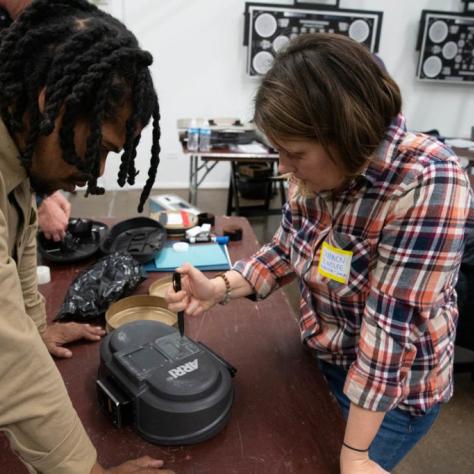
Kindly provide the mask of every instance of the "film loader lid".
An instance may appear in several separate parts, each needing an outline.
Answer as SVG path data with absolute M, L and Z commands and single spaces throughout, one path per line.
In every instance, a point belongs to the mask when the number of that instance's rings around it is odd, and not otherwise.
M 98 401 L 103 410 L 116 426 L 121 427 L 130 424 L 146 440 L 156 444 L 171 445 L 191 444 L 203 441 L 215 435 L 224 428 L 229 418 L 234 396 L 234 390 L 231 379 L 236 370 L 203 344 L 181 336 L 176 329 L 156 321 L 136 321 L 122 326 L 105 337 L 101 343 L 100 354 L 101 359 L 97 383 Z

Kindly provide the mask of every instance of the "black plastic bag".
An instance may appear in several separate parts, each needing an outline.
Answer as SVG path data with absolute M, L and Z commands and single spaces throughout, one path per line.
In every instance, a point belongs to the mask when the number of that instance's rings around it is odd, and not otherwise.
M 102 258 L 92 267 L 76 277 L 69 289 L 62 306 L 54 321 L 64 322 L 73 321 L 80 322 L 87 322 L 94 320 L 103 315 L 111 303 L 131 293 L 144 279 L 140 265 L 131 255 L 124 253 L 115 253 Z

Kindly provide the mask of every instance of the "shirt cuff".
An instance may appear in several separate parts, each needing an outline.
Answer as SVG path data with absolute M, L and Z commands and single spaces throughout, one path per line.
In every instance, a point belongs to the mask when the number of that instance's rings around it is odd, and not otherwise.
M 27 447 L 6 428 L 5 432 L 14 451 L 21 454 L 21 459 L 28 467 L 33 468 L 37 471 L 52 474 L 89 474 L 97 460 L 97 455 L 96 451 L 76 413 L 74 425 L 72 429 L 66 436 L 58 446 L 48 453 L 40 453 Z
M 277 286 L 277 281 L 267 267 L 256 259 L 245 260 L 247 261 L 242 260 L 235 263 L 232 269 L 240 273 L 245 280 L 251 285 L 255 292 L 256 300 L 260 300 L 266 298 Z
M 346 378 L 343 392 L 349 399 L 353 403 L 358 406 L 371 411 L 386 412 L 395 408 L 403 401 L 407 394 L 404 389 L 401 381 L 376 380 L 365 375 L 357 366 L 356 361 L 349 370 Z
M 45 300 L 43 296 L 37 291 L 37 297 L 35 302 L 31 305 L 25 306 L 25 310 L 28 315 L 34 322 L 40 334 L 44 333 L 47 327 L 46 313 L 45 304 Z

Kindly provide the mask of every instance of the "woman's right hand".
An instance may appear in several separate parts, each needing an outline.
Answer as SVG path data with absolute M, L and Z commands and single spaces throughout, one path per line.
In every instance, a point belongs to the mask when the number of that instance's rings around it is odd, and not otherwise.
M 184 311 L 187 316 L 198 316 L 220 301 L 225 293 L 225 286 L 224 281 L 220 282 L 221 279 L 209 279 L 200 271 L 190 264 L 185 264 L 181 267 L 175 270 L 181 274 L 181 290 L 176 293 L 171 285 L 166 292 L 165 299 L 170 310 L 175 312 Z M 222 284 L 222 290 L 219 285 Z

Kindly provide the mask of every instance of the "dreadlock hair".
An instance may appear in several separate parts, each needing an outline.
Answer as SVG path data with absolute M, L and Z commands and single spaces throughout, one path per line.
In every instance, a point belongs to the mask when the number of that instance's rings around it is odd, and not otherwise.
M 156 177 L 160 150 L 160 110 L 149 69 L 152 62 L 151 54 L 141 49 L 135 37 L 122 23 L 85 0 L 35 0 L 2 35 L 0 43 L 0 114 L 11 133 L 26 131 L 26 145 L 19 158 L 26 169 L 30 169 L 37 140 L 41 135 L 48 136 L 54 131 L 56 119 L 63 113 L 59 133 L 63 159 L 68 163 L 75 166 L 88 176 L 87 194 L 102 194 L 105 190 L 97 186 L 100 169 L 101 126 L 105 120 L 112 120 L 117 110 L 126 103 L 131 103 L 131 113 L 126 124 L 126 137 L 117 182 L 122 188 L 125 183 L 134 184 L 136 175 L 135 158 L 140 135 L 136 132 L 153 119 L 153 137 L 148 177 L 140 198 L 138 211 L 142 212 Z M 79 157 L 75 149 L 74 132 L 77 119 L 87 119 L 89 127 L 85 157 Z M 38 94 L 45 89 L 45 102 L 43 112 L 38 105 Z

